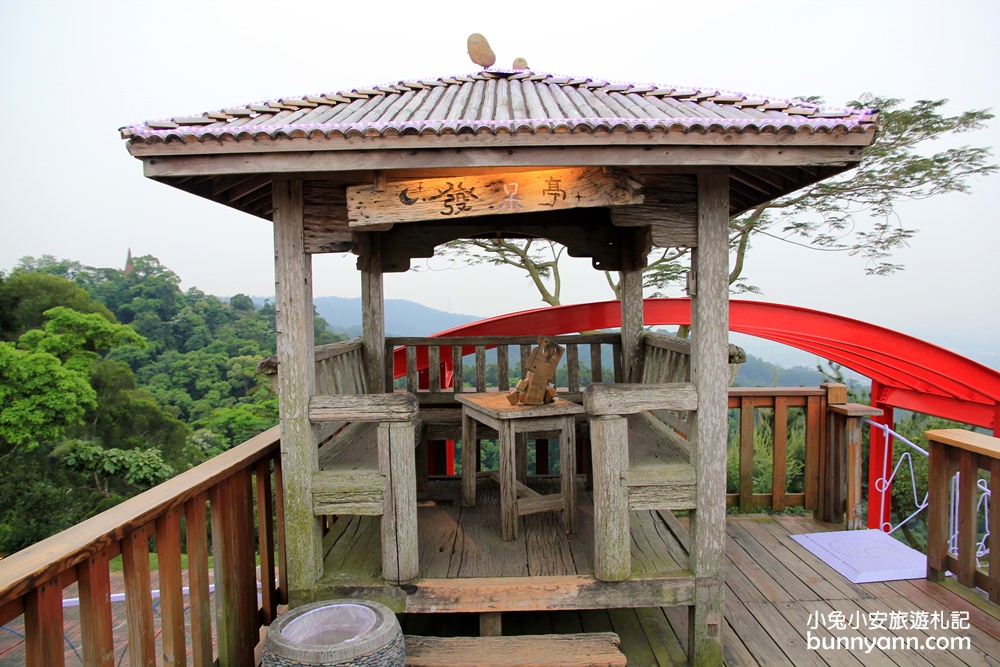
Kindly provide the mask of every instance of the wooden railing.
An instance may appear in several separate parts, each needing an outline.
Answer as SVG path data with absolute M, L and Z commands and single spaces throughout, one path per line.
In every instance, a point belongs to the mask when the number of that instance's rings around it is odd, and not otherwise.
M 315 352 L 316 370 L 316 393 L 322 395 L 351 394 L 362 394 L 367 392 L 367 385 L 363 355 L 363 343 L 361 337 L 355 339 L 317 347 Z
M 185 664 L 190 643 L 193 665 L 252 665 L 260 628 L 275 619 L 279 603 L 287 602 L 279 431 L 275 427 L 210 460 L 69 529 L 0 560 L 0 626 L 24 615 L 26 664 L 51 666 L 64 665 L 63 589 L 76 582 L 79 587 L 83 663 L 108 667 L 115 664 L 110 560 L 122 555 L 130 665 Z M 155 630 L 149 554 L 151 539 L 158 557 L 160 631 Z M 210 617 L 209 544 L 214 561 L 215 620 Z M 188 600 L 184 601 L 181 553 L 186 540 Z M 185 607 L 190 607 L 190 634 L 186 636 Z M 219 649 L 213 655 L 213 634 Z M 159 640 L 162 654 L 156 655 Z
M 466 390 L 463 375 L 466 355 L 474 355 L 474 391 L 491 389 L 507 391 L 523 376 L 521 367 L 512 368 L 510 348 L 517 348 L 522 365 L 537 342 L 537 336 L 490 336 L 442 338 L 391 337 L 386 339 L 386 386 L 392 386 L 395 377 L 405 375 L 405 389 L 415 393 L 461 392 Z M 564 360 L 567 376 L 565 391 L 572 394 L 578 393 L 588 382 L 584 364 L 581 360 L 581 347 L 589 348 L 589 381 L 601 382 L 604 373 L 603 346 L 611 346 L 615 382 L 622 382 L 621 355 L 621 339 L 619 334 L 581 334 L 573 335 L 550 336 L 550 340 L 565 348 Z M 490 348 L 496 350 L 497 378 L 495 384 L 487 381 L 487 352 Z M 393 362 L 396 347 L 405 347 L 405 364 Z M 450 387 L 447 379 L 454 378 Z
M 981 469 L 989 475 L 991 492 L 1000 489 L 1000 439 L 974 432 L 957 429 L 939 429 L 925 432 L 931 448 L 928 472 L 928 523 L 927 578 L 937 581 L 944 580 L 946 571 L 954 571 L 958 583 L 967 587 L 977 587 L 987 591 L 991 601 L 1000 604 L 1000 513 L 995 505 L 990 508 L 991 514 L 985 531 L 989 534 L 987 548 L 989 552 L 988 568 L 985 572 L 978 568 L 977 550 L 979 529 L 978 522 L 978 483 Z M 958 529 L 955 556 L 948 552 L 948 516 L 951 506 L 950 483 L 956 472 Z
M 738 507 L 740 512 L 747 512 L 756 507 L 767 507 L 777 511 L 794 506 L 816 509 L 819 490 L 821 452 L 825 445 L 827 392 L 822 387 L 809 388 L 730 388 L 729 393 L 729 408 L 739 413 L 736 443 L 738 454 L 738 492 L 727 494 L 727 505 Z M 770 424 L 773 434 L 771 493 L 753 493 L 755 428 L 761 421 L 756 410 L 770 409 L 772 417 Z M 797 408 L 804 411 L 804 452 L 803 488 L 802 492 L 788 493 L 786 489 L 788 476 L 787 459 L 789 440 L 788 420 L 789 409 Z

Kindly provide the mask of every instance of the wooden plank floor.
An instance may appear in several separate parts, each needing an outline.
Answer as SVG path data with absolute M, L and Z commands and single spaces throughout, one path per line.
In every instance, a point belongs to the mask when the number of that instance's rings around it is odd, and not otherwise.
M 429 492 L 421 493 L 418 511 L 418 533 L 420 576 L 425 578 L 509 577 L 575 575 L 593 575 L 593 501 L 590 492 L 582 489 L 579 494 L 578 531 L 570 535 L 565 535 L 560 512 L 547 512 L 521 517 L 518 540 L 505 542 L 501 539 L 498 486 L 493 481 L 483 481 L 478 486 L 476 507 L 462 508 L 459 480 L 433 480 Z M 325 542 L 325 568 L 328 578 L 373 581 L 380 577 L 378 517 L 345 517 L 335 523 Z M 659 512 L 641 511 L 632 514 L 632 543 L 633 573 L 638 576 L 684 571 L 687 554 Z M 553 493 L 558 480 L 548 478 L 531 479 L 530 484 L 543 493 Z
M 724 656 L 727 665 L 937 666 L 1000 666 L 1000 609 L 984 602 L 982 609 L 941 585 L 919 580 L 853 585 L 788 537 L 792 534 L 838 529 L 803 516 L 741 515 L 728 518 Z M 687 608 L 655 608 L 542 613 L 503 613 L 504 634 L 533 634 L 612 630 L 619 634 L 630 665 L 646 666 L 686 664 Z M 479 631 L 476 614 L 414 615 L 404 618 L 404 631 L 415 634 L 474 635 Z M 952 611 L 968 615 L 968 629 L 940 629 L 936 618 L 952 619 Z M 894 615 L 905 627 L 878 629 L 862 627 L 862 620 L 886 618 L 886 627 Z M 841 614 L 847 627 L 838 630 L 835 618 Z M 840 648 L 830 648 L 837 637 L 842 637 Z

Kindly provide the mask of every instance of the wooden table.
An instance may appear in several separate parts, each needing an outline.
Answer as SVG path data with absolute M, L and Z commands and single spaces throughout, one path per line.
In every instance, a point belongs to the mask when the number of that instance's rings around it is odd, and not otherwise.
M 455 398 L 463 405 L 462 417 L 462 498 L 463 506 L 470 507 L 476 505 L 476 438 L 477 422 L 497 430 L 499 438 L 499 475 L 502 538 L 506 541 L 517 539 L 519 516 L 540 512 L 562 510 L 564 527 L 567 533 L 576 532 L 576 461 L 575 416 L 584 413 L 583 406 L 561 399 L 542 405 L 510 405 L 505 393 L 487 392 L 483 393 L 456 394 Z M 518 480 L 516 457 L 518 435 L 523 443 L 526 433 L 558 430 L 560 443 L 560 490 L 558 494 L 542 495 L 529 488 Z

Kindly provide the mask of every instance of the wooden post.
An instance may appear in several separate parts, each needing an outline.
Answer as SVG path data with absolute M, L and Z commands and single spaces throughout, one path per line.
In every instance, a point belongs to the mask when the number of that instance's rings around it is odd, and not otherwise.
M 575 533 L 577 529 L 577 478 L 575 417 L 567 416 L 560 431 L 560 470 L 561 482 L 560 491 L 564 499 L 563 523 L 567 534 Z M 547 458 L 548 440 L 540 440 L 545 446 Z
M 284 491 L 283 495 L 288 571 L 289 598 L 293 606 L 310 600 L 312 590 L 322 571 L 320 521 L 313 515 L 311 481 L 319 466 L 314 429 L 309 419 L 309 399 L 315 391 L 315 378 L 312 277 L 311 256 L 305 252 L 304 241 L 302 183 L 298 181 L 275 181 L 273 185 L 276 304 L 276 321 L 281 444 Z
M 833 483 L 834 479 L 838 476 L 835 464 L 839 459 L 836 452 L 839 440 L 835 431 L 837 423 L 832 414 L 828 412 L 830 406 L 846 404 L 847 397 L 846 386 L 838 383 L 823 383 L 820 387 L 826 391 L 826 409 L 823 415 L 825 422 L 817 458 L 817 500 L 814 515 L 818 520 L 826 522 L 833 522 L 832 496 L 840 486 Z
M 628 493 L 623 477 L 628 468 L 627 419 L 621 416 L 590 417 L 590 435 L 592 444 L 594 517 L 595 578 L 601 581 L 623 581 L 631 575 L 631 548 Z
M 847 403 L 829 405 L 828 412 L 830 438 L 827 444 L 827 462 L 826 495 L 822 520 L 835 523 L 845 522 L 847 529 L 859 529 L 863 523 L 860 507 L 862 500 L 861 478 L 862 440 L 861 420 L 865 417 L 875 417 L 883 414 L 880 409 L 860 404 Z
M 111 590 L 108 553 L 108 549 L 103 549 L 77 565 L 77 575 L 79 583 L 80 614 L 84 664 L 99 667 L 113 667 L 115 658 L 112 615 L 111 614 Z M 61 604 L 61 590 L 59 596 Z
M 258 640 L 257 629 L 258 614 L 252 529 L 252 499 L 250 470 L 243 469 L 211 489 L 210 494 L 212 543 L 216 605 L 216 622 L 219 663 L 222 667 L 248 664 L 253 660 L 254 646 Z
M 507 541 L 517 540 L 519 519 L 516 510 L 517 505 L 516 494 L 516 438 L 513 420 L 499 420 L 497 427 L 499 452 L 500 500 L 501 526 L 502 540 Z
M 463 412 L 462 421 L 462 507 L 475 507 L 477 499 L 476 480 L 479 463 L 479 444 L 477 438 L 477 422 Z
M 625 382 L 633 383 L 641 381 L 642 369 L 642 328 L 644 323 L 643 300 L 643 269 L 648 251 L 648 228 L 625 228 L 622 235 L 623 243 L 622 251 L 623 257 L 622 269 L 620 273 L 622 358 L 622 363 Z
M 144 665 L 156 664 L 156 653 L 151 588 L 151 578 L 149 556 L 147 526 L 142 526 L 123 537 L 121 544 L 126 600 L 126 612 L 128 635 L 129 664 Z
M 379 470 L 386 480 L 383 515 L 381 519 L 383 575 L 385 579 L 394 583 L 403 583 L 415 579 L 419 573 L 417 530 L 415 451 L 415 432 L 413 422 L 382 422 L 378 427 Z
M 213 664 L 213 641 L 211 625 L 211 605 L 208 563 L 207 528 L 206 519 L 206 496 L 201 492 L 185 504 L 186 533 L 188 556 L 188 571 L 192 653 L 192 664 L 196 667 L 208 667 Z
M 696 281 L 696 293 L 692 297 L 692 317 L 693 333 L 691 349 L 692 380 L 697 387 L 699 402 L 693 421 L 691 438 L 693 463 L 697 472 L 697 508 L 691 515 L 691 541 L 690 564 L 697 581 L 695 605 L 689 609 L 688 657 L 691 665 L 722 665 L 722 642 L 726 517 L 726 456 L 728 433 L 728 338 L 729 316 L 728 290 L 729 184 L 728 171 L 720 170 L 698 174 L 698 246 L 693 250 L 692 267 Z
M 392 389 L 384 386 L 385 364 L 384 293 L 380 237 L 375 233 L 360 234 L 360 253 L 358 264 L 361 273 L 362 287 L 361 291 L 362 301 L 364 354 L 369 393 L 383 393 Z M 415 391 L 415 387 L 410 387 L 408 391 Z
M 65 653 L 63 631 L 62 589 L 57 578 L 37 585 L 25 595 L 24 619 L 25 627 L 25 652 L 26 664 L 58 667 L 65 664 Z M 149 653 L 150 660 L 154 659 L 154 653 Z M 133 626 L 129 623 L 129 632 Z
M 182 508 L 178 507 L 170 510 L 156 520 L 156 544 L 159 568 L 160 607 L 163 665 L 186 665 L 186 653 L 183 587 L 180 556 L 181 552 L 180 513 Z
M 943 443 L 931 440 L 928 467 L 928 493 L 927 578 L 932 581 L 943 581 L 947 569 L 945 560 L 947 553 L 949 500 L 950 496 L 949 484 L 955 467 L 948 454 L 948 447 Z

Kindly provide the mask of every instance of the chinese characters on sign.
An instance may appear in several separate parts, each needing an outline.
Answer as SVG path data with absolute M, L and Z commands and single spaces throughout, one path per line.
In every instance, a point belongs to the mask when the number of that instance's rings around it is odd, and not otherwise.
M 551 207 L 555 207 L 556 203 L 561 200 L 565 201 L 566 197 L 566 191 L 560 188 L 560 179 L 554 178 L 549 178 L 545 188 L 542 192 L 543 196 L 547 197 L 552 196 L 552 202 L 542 202 L 541 205 Z
M 514 182 L 515 183 L 505 183 L 503 186 L 506 196 L 501 205 L 500 210 L 514 210 L 515 206 L 519 209 L 523 209 L 524 208 L 520 202 L 520 197 L 517 196 L 518 188 L 518 183 Z
M 390 180 L 382 187 L 355 185 L 347 188 L 348 222 L 351 227 L 362 228 L 444 218 L 457 218 L 583 207 L 602 207 L 635 204 L 643 201 L 641 185 L 625 171 L 592 167 L 570 167 L 531 171 L 473 174 L 415 180 Z

